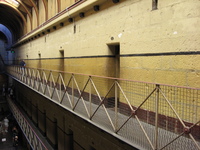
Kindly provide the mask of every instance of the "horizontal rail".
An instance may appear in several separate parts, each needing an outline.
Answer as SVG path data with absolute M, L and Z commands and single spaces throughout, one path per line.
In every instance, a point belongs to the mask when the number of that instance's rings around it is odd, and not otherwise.
M 182 86 L 172 85 L 160 83 L 156 83 L 150 82 L 140 81 L 128 79 L 119 78 L 104 76 L 95 75 L 87 74 L 79 73 L 69 72 L 57 70 L 52 70 L 51 68 L 51 70 L 43 68 L 37 68 L 29 67 L 25 67 L 25 68 L 33 70 L 44 71 L 54 72 L 68 74 L 83 75 L 81 76 L 94 77 L 100 78 L 111 79 L 121 81 L 133 82 L 142 83 L 157 85 L 166 86 L 179 88 L 190 89 L 196 90 L 200 90 L 200 88 L 192 87 Z M 17 68 L 21 68 L 21 66 L 19 65 L 9 65 L 11 66 L 7 66 L 7 68 L 13 68 L 13 67 Z

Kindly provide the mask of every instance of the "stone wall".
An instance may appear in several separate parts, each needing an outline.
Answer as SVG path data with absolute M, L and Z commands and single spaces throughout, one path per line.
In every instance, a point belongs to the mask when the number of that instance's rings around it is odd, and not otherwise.
M 85 12 L 85 17 L 73 16 L 74 22 L 69 23 L 67 19 L 63 21 L 63 27 L 58 23 L 55 29 L 51 28 L 50 32 L 46 32 L 24 44 L 17 48 L 16 59 L 25 59 L 29 67 L 44 68 L 55 70 L 60 70 L 70 72 L 116 77 L 141 81 L 183 86 L 198 87 L 199 83 L 199 67 L 198 63 L 199 59 L 199 30 L 198 26 L 199 22 L 199 10 L 200 4 L 197 0 L 189 1 L 179 0 L 171 1 L 158 0 L 158 9 L 152 11 L 152 2 L 149 0 L 124 0 L 114 4 L 110 1 L 101 4 L 99 12 L 95 12 L 91 5 Z M 116 66 L 116 55 L 109 47 L 115 45 L 120 47 L 118 60 L 119 64 Z M 116 67 L 117 68 L 120 75 L 116 76 Z M 82 11 L 86 10 L 83 7 Z

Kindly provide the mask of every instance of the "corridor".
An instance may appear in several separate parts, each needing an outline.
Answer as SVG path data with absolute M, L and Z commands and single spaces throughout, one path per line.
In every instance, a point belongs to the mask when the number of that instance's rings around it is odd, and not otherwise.
M 0 98 L 0 123 L 7 115 L 10 124 L 8 132 L 0 132 L 1 139 L 0 148 L 12 148 L 12 124 L 17 124 L 20 135 L 19 149 L 24 147 L 29 150 L 122 150 L 200 150 L 200 43 L 199 16 L 200 0 L 194 0 L 88 0 L 0 0 L 0 95 L 5 96 Z

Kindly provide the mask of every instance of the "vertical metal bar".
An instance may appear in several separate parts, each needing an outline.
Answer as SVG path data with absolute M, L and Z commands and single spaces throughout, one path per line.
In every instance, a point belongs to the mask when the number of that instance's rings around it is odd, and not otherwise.
M 91 76 L 89 76 L 89 107 L 90 105 L 89 112 L 89 117 L 91 117 L 92 113 L 92 106 L 91 103 L 92 105 L 92 100 L 91 95 L 92 89 Z
M 19 66 L 17 69 L 18 79 L 21 80 L 20 72 L 21 68 Z
M 18 71 L 18 67 L 15 68 L 15 69 L 18 80 L 19 78 Z
M 22 82 L 26 83 L 26 79 L 27 75 L 26 77 L 26 71 L 24 67 L 24 81 Z
M 21 82 L 22 80 L 22 76 L 21 71 L 22 73 L 22 68 L 20 67 L 19 71 L 19 75 Z
M 74 74 L 72 74 L 73 79 L 72 82 L 72 107 L 74 110 Z
M 157 83 L 156 88 L 157 88 L 156 95 L 156 109 L 155 124 L 155 147 L 154 145 L 155 149 L 156 150 L 158 149 L 158 119 L 159 105 L 159 87 L 160 87 Z
M 117 79 L 115 82 L 115 133 L 117 131 L 118 125 L 118 115 L 117 117 L 118 109 L 118 92 Z
M 60 92 L 59 103 L 61 101 L 62 89 L 61 83 L 62 84 L 61 80 L 62 79 L 58 80 L 58 82 L 60 85 Z M 59 73 L 59 77 L 61 78 L 61 73 Z
M 51 81 L 52 70 L 51 72 L 50 70 L 50 78 L 49 76 L 50 87 L 49 85 L 50 89 L 53 87 L 53 85 L 52 87 L 53 81 Z M 49 89 L 49 94 L 51 98 L 51 92 Z

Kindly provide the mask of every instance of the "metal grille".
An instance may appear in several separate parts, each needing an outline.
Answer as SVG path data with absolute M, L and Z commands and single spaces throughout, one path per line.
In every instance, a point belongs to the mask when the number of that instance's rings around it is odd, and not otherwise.
M 43 143 L 34 131 L 31 126 L 28 122 L 15 105 L 9 98 L 8 101 L 8 102 L 11 110 L 20 127 L 29 143 L 32 149 L 37 150 L 47 150 L 47 149 Z
M 140 82 L 138 82 L 114 78 L 103 77 L 71 73 L 46 70 L 30 68 L 25 68 L 24 74 L 19 66 L 9 66 L 7 71 L 12 77 L 28 86 L 30 88 L 49 98 L 51 100 L 83 118 L 88 119 L 97 126 L 111 133 L 118 138 L 140 149 L 150 149 L 155 150 L 159 149 L 168 150 L 174 149 L 179 150 L 187 149 L 200 150 L 200 89 L 188 88 Z

